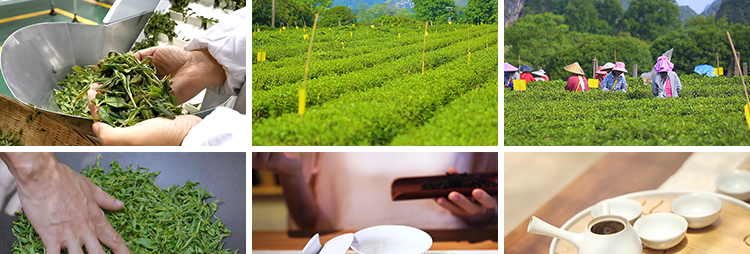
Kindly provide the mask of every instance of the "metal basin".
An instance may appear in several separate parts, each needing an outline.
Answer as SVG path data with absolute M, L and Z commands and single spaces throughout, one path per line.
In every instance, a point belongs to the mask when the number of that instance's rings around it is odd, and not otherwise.
M 68 125 L 85 135 L 94 136 L 92 128 L 93 120 L 86 118 L 62 113 L 60 108 L 54 101 L 54 89 L 62 89 L 57 83 L 65 78 L 67 74 L 73 72 L 72 67 L 91 65 L 106 57 L 109 51 L 124 52 L 129 51 L 137 38 L 143 30 L 153 11 L 145 11 L 112 24 L 95 26 L 77 23 L 41 23 L 25 27 L 14 32 L 4 43 L 0 52 L 0 68 L 10 91 L 16 99 L 24 103 L 33 105 L 41 109 L 52 118 Z M 201 109 L 207 109 L 195 114 L 203 115 L 229 99 L 229 96 L 221 96 L 212 103 L 204 101 Z

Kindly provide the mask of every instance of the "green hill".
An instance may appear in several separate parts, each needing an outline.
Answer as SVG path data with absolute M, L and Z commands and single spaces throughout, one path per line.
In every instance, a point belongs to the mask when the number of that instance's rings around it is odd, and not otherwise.
M 689 18 L 694 16 L 698 16 L 698 14 L 688 6 L 679 6 L 680 11 L 680 15 L 677 17 L 684 21 Z

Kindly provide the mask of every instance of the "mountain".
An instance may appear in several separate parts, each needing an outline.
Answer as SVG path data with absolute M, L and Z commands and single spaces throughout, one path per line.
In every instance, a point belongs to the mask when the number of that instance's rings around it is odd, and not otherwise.
M 722 0 L 716 0 L 706 7 L 700 15 L 704 16 L 715 15 L 719 8 L 721 4 Z
M 684 5 L 686 6 L 679 6 L 680 13 L 681 14 L 677 17 L 683 20 L 683 22 L 688 18 L 695 16 L 698 16 L 698 14 L 688 6 Z
M 411 0 L 332 0 L 332 6 L 339 6 L 337 5 L 347 6 L 353 9 L 356 9 L 360 3 L 364 3 L 368 6 L 379 4 L 384 4 L 388 3 L 393 4 L 400 8 L 406 8 L 410 9 L 414 6 Z M 466 7 L 468 0 L 454 0 L 455 4 L 458 6 Z

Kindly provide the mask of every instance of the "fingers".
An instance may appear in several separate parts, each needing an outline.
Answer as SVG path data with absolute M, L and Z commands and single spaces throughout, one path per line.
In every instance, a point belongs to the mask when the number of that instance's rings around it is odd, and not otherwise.
M 144 60 L 142 59 L 148 56 L 153 56 L 156 51 L 158 47 L 152 47 L 150 48 L 144 49 L 137 52 L 133 54 L 134 57 L 139 60 Z
M 135 125 L 131 128 L 115 128 L 105 123 L 101 122 L 95 122 L 92 127 L 95 134 L 103 145 L 118 145 L 125 146 L 134 145 L 136 141 L 137 137 L 139 137 L 138 133 L 138 129 Z
M 102 189 L 97 186 L 92 182 L 90 180 L 86 179 L 87 184 L 92 194 L 93 199 L 98 206 L 104 209 L 112 211 L 116 211 L 122 209 L 124 205 L 122 201 L 116 199 L 102 190 Z
M 497 200 L 496 200 L 486 192 L 484 190 L 477 188 L 472 191 L 472 195 L 477 202 L 483 206 L 490 209 L 494 209 L 497 205 Z
M 105 253 L 98 239 L 94 236 L 87 236 L 89 237 L 85 237 L 82 239 L 86 249 L 87 254 L 105 254 Z
M 448 210 L 452 213 L 456 215 L 465 215 L 466 213 L 465 211 L 448 200 L 445 198 L 441 197 L 436 200 L 437 204 L 444 208 Z
M 451 174 L 458 174 L 458 171 L 453 167 L 449 167 L 448 171 L 447 172 Z
M 187 135 L 193 126 L 197 125 L 202 119 L 196 116 L 188 115 L 180 115 L 173 119 L 169 119 L 160 117 L 147 120 L 130 127 L 120 128 L 115 128 L 105 123 L 97 122 L 93 124 L 92 129 L 103 145 L 117 145 L 121 146 L 138 145 L 165 146 L 176 146 L 181 145 L 183 140 Z
M 53 235 L 44 234 L 40 234 L 40 238 L 41 238 L 47 254 L 60 254 L 61 248 L 61 246 L 59 240 Z
M 96 229 L 97 237 L 101 243 L 108 247 L 112 250 L 114 254 L 131 254 L 122 238 L 114 229 L 109 222 L 105 221 L 97 225 Z
M 83 253 L 80 242 L 79 242 L 75 240 L 67 240 L 65 246 L 66 247 L 68 254 L 83 254 Z
M 97 93 L 98 93 L 97 89 L 102 85 L 99 83 L 93 83 L 87 93 L 87 98 L 88 104 L 91 114 L 94 119 L 99 119 L 97 112 L 98 110 L 97 106 L 93 103 L 92 102 L 93 99 L 95 99 Z
M 469 214 L 478 214 L 482 212 L 482 207 L 479 205 L 471 201 L 463 195 L 457 192 L 453 191 L 454 192 L 449 193 L 448 198 L 451 201 L 457 206 L 465 211 Z

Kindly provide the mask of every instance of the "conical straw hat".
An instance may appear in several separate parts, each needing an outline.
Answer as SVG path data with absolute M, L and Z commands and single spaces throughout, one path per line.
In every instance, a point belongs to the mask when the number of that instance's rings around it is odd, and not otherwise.
M 575 74 L 585 75 L 585 74 L 578 62 L 574 62 L 574 63 L 564 67 L 565 70 Z

